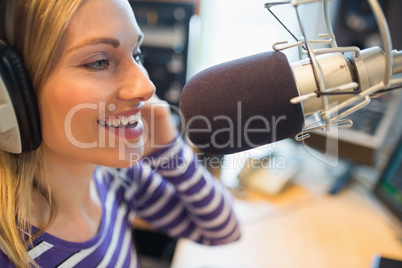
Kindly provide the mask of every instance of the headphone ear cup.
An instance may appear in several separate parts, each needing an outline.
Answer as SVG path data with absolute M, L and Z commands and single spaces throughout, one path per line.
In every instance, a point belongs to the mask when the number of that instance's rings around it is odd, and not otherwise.
M 20 152 L 13 150 L 5 150 L 14 153 L 27 152 L 35 150 L 38 148 L 41 142 L 41 135 L 39 113 L 35 93 L 30 79 L 23 62 L 15 50 L 3 41 L 0 39 L 0 67 L 1 75 L 0 79 L 4 82 L 6 93 L 10 97 L 15 116 L 18 123 L 19 133 L 20 137 L 11 137 L 14 139 L 19 139 L 21 143 L 21 148 Z

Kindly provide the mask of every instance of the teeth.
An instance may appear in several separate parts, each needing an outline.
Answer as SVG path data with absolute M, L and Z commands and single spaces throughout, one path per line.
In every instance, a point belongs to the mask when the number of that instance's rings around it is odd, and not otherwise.
M 137 121 L 139 121 L 135 119 L 137 118 L 133 115 L 132 115 L 128 117 L 128 120 L 130 124 L 133 124 Z
M 125 126 L 127 125 L 129 121 L 127 117 L 123 117 L 121 120 L 121 124 Z
M 128 116 L 129 117 L 124 116 L 117 118 L 111 119 L 104 121 L 99 121 L 99 124 L 104 126 L 113 127 L 126 126 L 129 124 L 133 124 L 137 123 L 140 119 L 142 114 L 138 113 L 137 114 Z

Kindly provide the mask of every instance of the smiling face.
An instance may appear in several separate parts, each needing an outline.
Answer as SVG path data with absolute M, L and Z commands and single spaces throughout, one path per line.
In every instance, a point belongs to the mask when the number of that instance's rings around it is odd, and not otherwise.
M 154 86 L 150 81 L 140 59 L 141 52 L 140 47 L 143 36 L 135 20 L 131 7 L 126 0 L 88 0 L 74 15 L 63 35 L 56 53 L 56 58 L 49 75 L 38 95 L 38 103 L 40 112 L 43 140 L 42 144 L 49 158 L 57 158 L 63 161 L 77 161 L 109 166 L 120 167 L 128 166 L 132 159 L 142 155 L 143 151 L 142 133 L 143 128 L 140 116 L 140 112 L 144 104 L 154 93 Z

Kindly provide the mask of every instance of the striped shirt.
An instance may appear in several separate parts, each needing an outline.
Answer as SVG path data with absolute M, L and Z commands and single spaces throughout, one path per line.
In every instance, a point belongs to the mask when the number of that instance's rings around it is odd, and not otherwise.
M 239 227 L 231 206 L 231 197 L 227 190 L 199 163 L 191 148 L 180 141 L 165 148 L 148 158 L 140 161 L 130 168 L 124 169 L 117 169 L 98 167 L 93 175 L 103 207 L 102 219 L 99 231 L 96 236 L 89 240 L 81 243 L 64 241 L 45 232 L 34 242 L 34 247 L 27 253 L 42 267 L 140 267 L 132 239 L 132 222 L 136 216 L 147 221 L 155 228 L 175 238 L 187 238 L 199 243 L 207 245 L 219 245 L 234 241 L 239 238 Z M 0 250 L 0 267 L 11 266 L 5 255 Z

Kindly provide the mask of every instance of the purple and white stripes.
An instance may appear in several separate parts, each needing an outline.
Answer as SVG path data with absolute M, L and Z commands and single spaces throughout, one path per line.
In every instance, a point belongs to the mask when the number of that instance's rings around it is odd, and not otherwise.
M 34 248 L 29 249 L 29 254 L 41 267 L 139 267 L 132 237 L 132 223 L 135 217 L 139 217 L 147 221 L 157 229 L 173 237 L 179 238 L 183 237 L 207 245 L 218 245 L 234 241 L 239 238 L 239 227 L 231 206 L 232 198 L 228 191 L 198 162 L 195 155 L 190 148 L 180 141 L 139 162 L 131 168 L 118 170 L 110 168 L 99 167 L 93 175 L 98 188 L 98 192 L 103 205 L 103 214 L 99 233 L 89 241 L 78 243 L 65 241 L 45 233 L 34 242 Z M 0 252 L 0 267 L 6 266 L 10 264 L 4 253 Z

